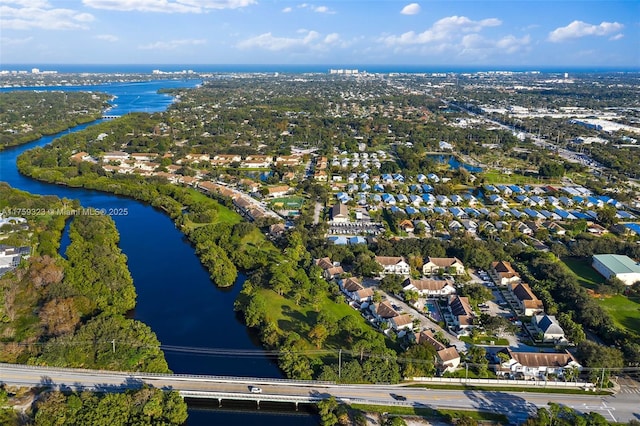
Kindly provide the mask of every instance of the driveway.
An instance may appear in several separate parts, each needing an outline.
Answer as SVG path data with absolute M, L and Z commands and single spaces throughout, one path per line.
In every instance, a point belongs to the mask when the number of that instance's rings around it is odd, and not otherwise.
M 467 344 L 456 337 L 456 335 L 441 327 L 427 317 L 405 302 L 394 296 L 379 290 L 392 304 L 401 308 L 403 313 L 407 313 L 420 321 L 420 327 L 423 329 L 432 329 L 436 334 L 439 330 L 450 341 L 450 345 L 455 346 L 458 351 L 467 351 Z

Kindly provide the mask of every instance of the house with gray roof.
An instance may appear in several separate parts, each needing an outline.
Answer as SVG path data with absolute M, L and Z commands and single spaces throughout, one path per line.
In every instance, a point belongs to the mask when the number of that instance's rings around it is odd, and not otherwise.
M 531 318 L 531 323 L 542 335 L 542 339 L 544 343 L 555 343 L 566 342 L 565 334 L 564 331 L 554 316 L 543 314 L 535 315 Z

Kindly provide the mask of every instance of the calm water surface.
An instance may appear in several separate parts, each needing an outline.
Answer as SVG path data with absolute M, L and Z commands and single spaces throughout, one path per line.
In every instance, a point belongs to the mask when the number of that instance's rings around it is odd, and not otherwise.
M 57 136 L 49 136 L 32 143 L 0 152 L 0 181 L 8 182 L 12 187 L 36 194 L 55 195 L 62 198 L 79 199 L 82 205 L 106 209 L 128 209 L 127 215 L 113 217 L 121 236 L 120 246 L 128 258 L 128 263 L 138 295 L 136 308 L 131 316 L 151 326 L 163 345 L 187 347 L 186 351 L 165 351 L 169 366 L 175 373 L 185 373 L 278 378 L 282 376 L 274 362 L 261 352 L 258 342 L 237 317 L 233 309 L 233 303 L 245 278 L 240 274 L 233 288 L 222 290 L 216 288 L 196 256 L 193 248 L 165 214 L 141 202 L 96 191 L 58 186 L 35 181 L 19 174 L 15 165 L 16 157 L 26 150 L 50 143 Z M 193 87 L 201 82 L 192 80 L 117 84 L 65 89 L 101 91 L 116 95 L 115 106 L 108 114 L 119 115 L 134 111 L 153 112 L 165 110 L 173 101 L 172 97 L 156 94 L 157 89 L 168 87 Z M 256 423 L 263 425 L 294 425 L 317 424 L 316 417 L 308 413 L 287 414 L 268 412 L 207 410 L 191 408 L 188 425 Z M 193 351 L 189 347 L 214 349 L 204 354 Z M 81 125 L 70 131 L 78 131 L 89 125 Z M 68 236 L 64 235 L 62 245 L 68 244 Z

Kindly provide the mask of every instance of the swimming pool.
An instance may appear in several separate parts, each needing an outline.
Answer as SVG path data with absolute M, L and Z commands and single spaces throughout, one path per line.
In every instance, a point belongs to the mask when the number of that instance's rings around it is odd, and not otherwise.
M 440 322 L 443 320 L 438 307 L 437 306 L 436 302 L 431 300 L 427 300 L 425 303 L 425 307 L 428 311 L 432 319 L 433 318 L 436 322 Z

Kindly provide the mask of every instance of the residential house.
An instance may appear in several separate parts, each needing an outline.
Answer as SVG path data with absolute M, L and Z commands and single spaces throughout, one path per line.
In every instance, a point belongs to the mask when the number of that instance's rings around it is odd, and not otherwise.
M 341 289 L 350 300 L 360 303 L 367 302 L 371 300 L 375 291 L 369 287 L 365 288 L 356 277 L 349 277 L 339 281 L 339 285 Z
M 390 318 L 388 321 L 391 326 L 394 330 L 399 331 L 405 329 L 413 329 L 413 319 L 411 315 L 407 314 L 403 314 Z
M 558 343 L 566 340 L 564 331 L 554 316 L 543 314 L 538 315 L 534 315 L 531 319 L 532 326 L 535 327 L 538 332 L 542 333 L 542 339 L 544 343 Z
M 31 250 L 30 247 L 25 246 L 23 247 L 17 247 L 1 244 L 0 245 L 0 276 L 17 268 L 22 260 L 30 257 Z
M 478 229 L 478 225 L 475 221 L 467 219 L 461 221 L 462 224 L 467 232 L 471 234 L 476 234 Z
M 349 215 L 348 208 L 345 204 L 337 203 L 332 207 L 331 212 L 331 218 L 332 222 L 337 223 L 344 223 L 349 222 Z
M 538 299 L 533 292 L 528 284 L 520 282 L 516 283 L 511 283 L 507 286 L 517 301 L 520 309 L 525 316 L 532 316 L 544 311 L 544 306 L 541 300 Z
M 443 372 L 454 372 L 460 364 L 461 359 L 459 354 L 455 347 L 447 347 L 437 340 L 435 338 L 433 334 L 430 330 L 426 330 L 419 333 L 416 337 L 416 342 L 419 344 L 427 344 L 431 346 L 436 350 L 437 366 Z
M 269 230 L 269 235 L 274 238 L 279 237 L 283 235 L 286 229 L 284 224 L 282 223 L 278 223 L 270 225 Z
M 440 205 L 445 206 L 451 203 L 451 200 L 445 195 L 437 195 L 436 198 L 436 200 Z
M 414 225 L 412 221 L 408 219 L 404 219 L 399 223 L 398 227 L 404 231 L 408 233 L 413 233 L 415 229 Z
M 267 195 L 270 197 L 274 198 L 286 195 L 290 190 L 291 192 L 291 187 L 290 187 L 286 185 L 279 185 L 281 186 L 268 187 L 267 190 Z
M 314 264 L 320 267 L 323 271 L 323 277 L 327 280 L 331 280 L 340 276 L 345 273 L 343 269 L 338 262 L 334 263 L 327 256 L 326 258 L 322 258 L 314 260 Z
M 492 262 L 489 274 L 493 280 L 496 285 L 501 286 L 506 286 L 511 283 L 517 283 L 521 281 L 519 274 L 515 271 L 509 262 L 503 261 L 495 261 L 497 262 Z
M 406 261 L 404 257 L 377 256 L 376 256 L 375 260 L 384 270 L 379 274 L 382 276 L 390 274 L 403 275 L 410 275 L 410 266 Z
M 128 160 L 129 158 L 129 154 L 125 152 L 119 151 L 113 151 L 111 152 L 107 152 L 103 153 L 102 158 L 104 162 L 114 161 L 118 161 L 122 162 Z
M 373 316 L 379 321 L 387 321 L 391 319 L 400 315 L 390 304 L 388 301 L 381 301 L 383 302 L 374 303 L 369 306 L 369 308 Z
M 423 265 L 423 275 L 430 275 L 442 273 L 447 273 L 453 275 L 463 275 L 465 272 L 465 268 L 463 263 L 459 259 L 455 257 L 451 258 L 442 258 L 428 257 Z
M 460 330 L 464 330 L 473 327 L 473 323 L 474 313 L 469 301 L 468 297 L 464 297 L 456 295 L 451 295 L 448 300 L 448 306 L 454 320 L 454 325 Z
M 452 281 L 448 280 L 422 279 L 415 279 L 409 278 L 404 281 L 403 286 L 403 291 L 416 291 L 420 296 L 427 297 L 447 297 L 457 292 Z
M 449 231 L 453 233 L 457 232 L 461 232 L 464 230 L 464 226 L 459 221 L 455 220 L 454 220 L 450 222 L 449 221 L 448 227 Z
M 608 230 L 604 227 L 596 223 L 592 222 L 587 222 L 587 231 L 592 234 L 600 236 L 608 232 Z
M 552 374 L 562 376 L 567 369 L 576 369 L 581 371 L 582 367 L 570 353 L 566 350 L 560 353 L 538 352 L 515 352 L 507 348 L 501 351 L 509 356 L 509 360 L 501 364 L 500 369 L 502 373 L 512 374 L 526 379 L 533 378 L 543 378 L 547 375 Z
M 74 154 L 69 157 L 70 161 L 75 163 L 83 161 L 92 161 L 93 159 L 88 152 L 81 151 Z
M 542 223 L 542 226 L 548 229 L 549 233 L 553 235 L 565 235 L 566 233 L 566 229 L 562 227 L 562 226 L 555 222 L 547 221 L 546 221 Z

